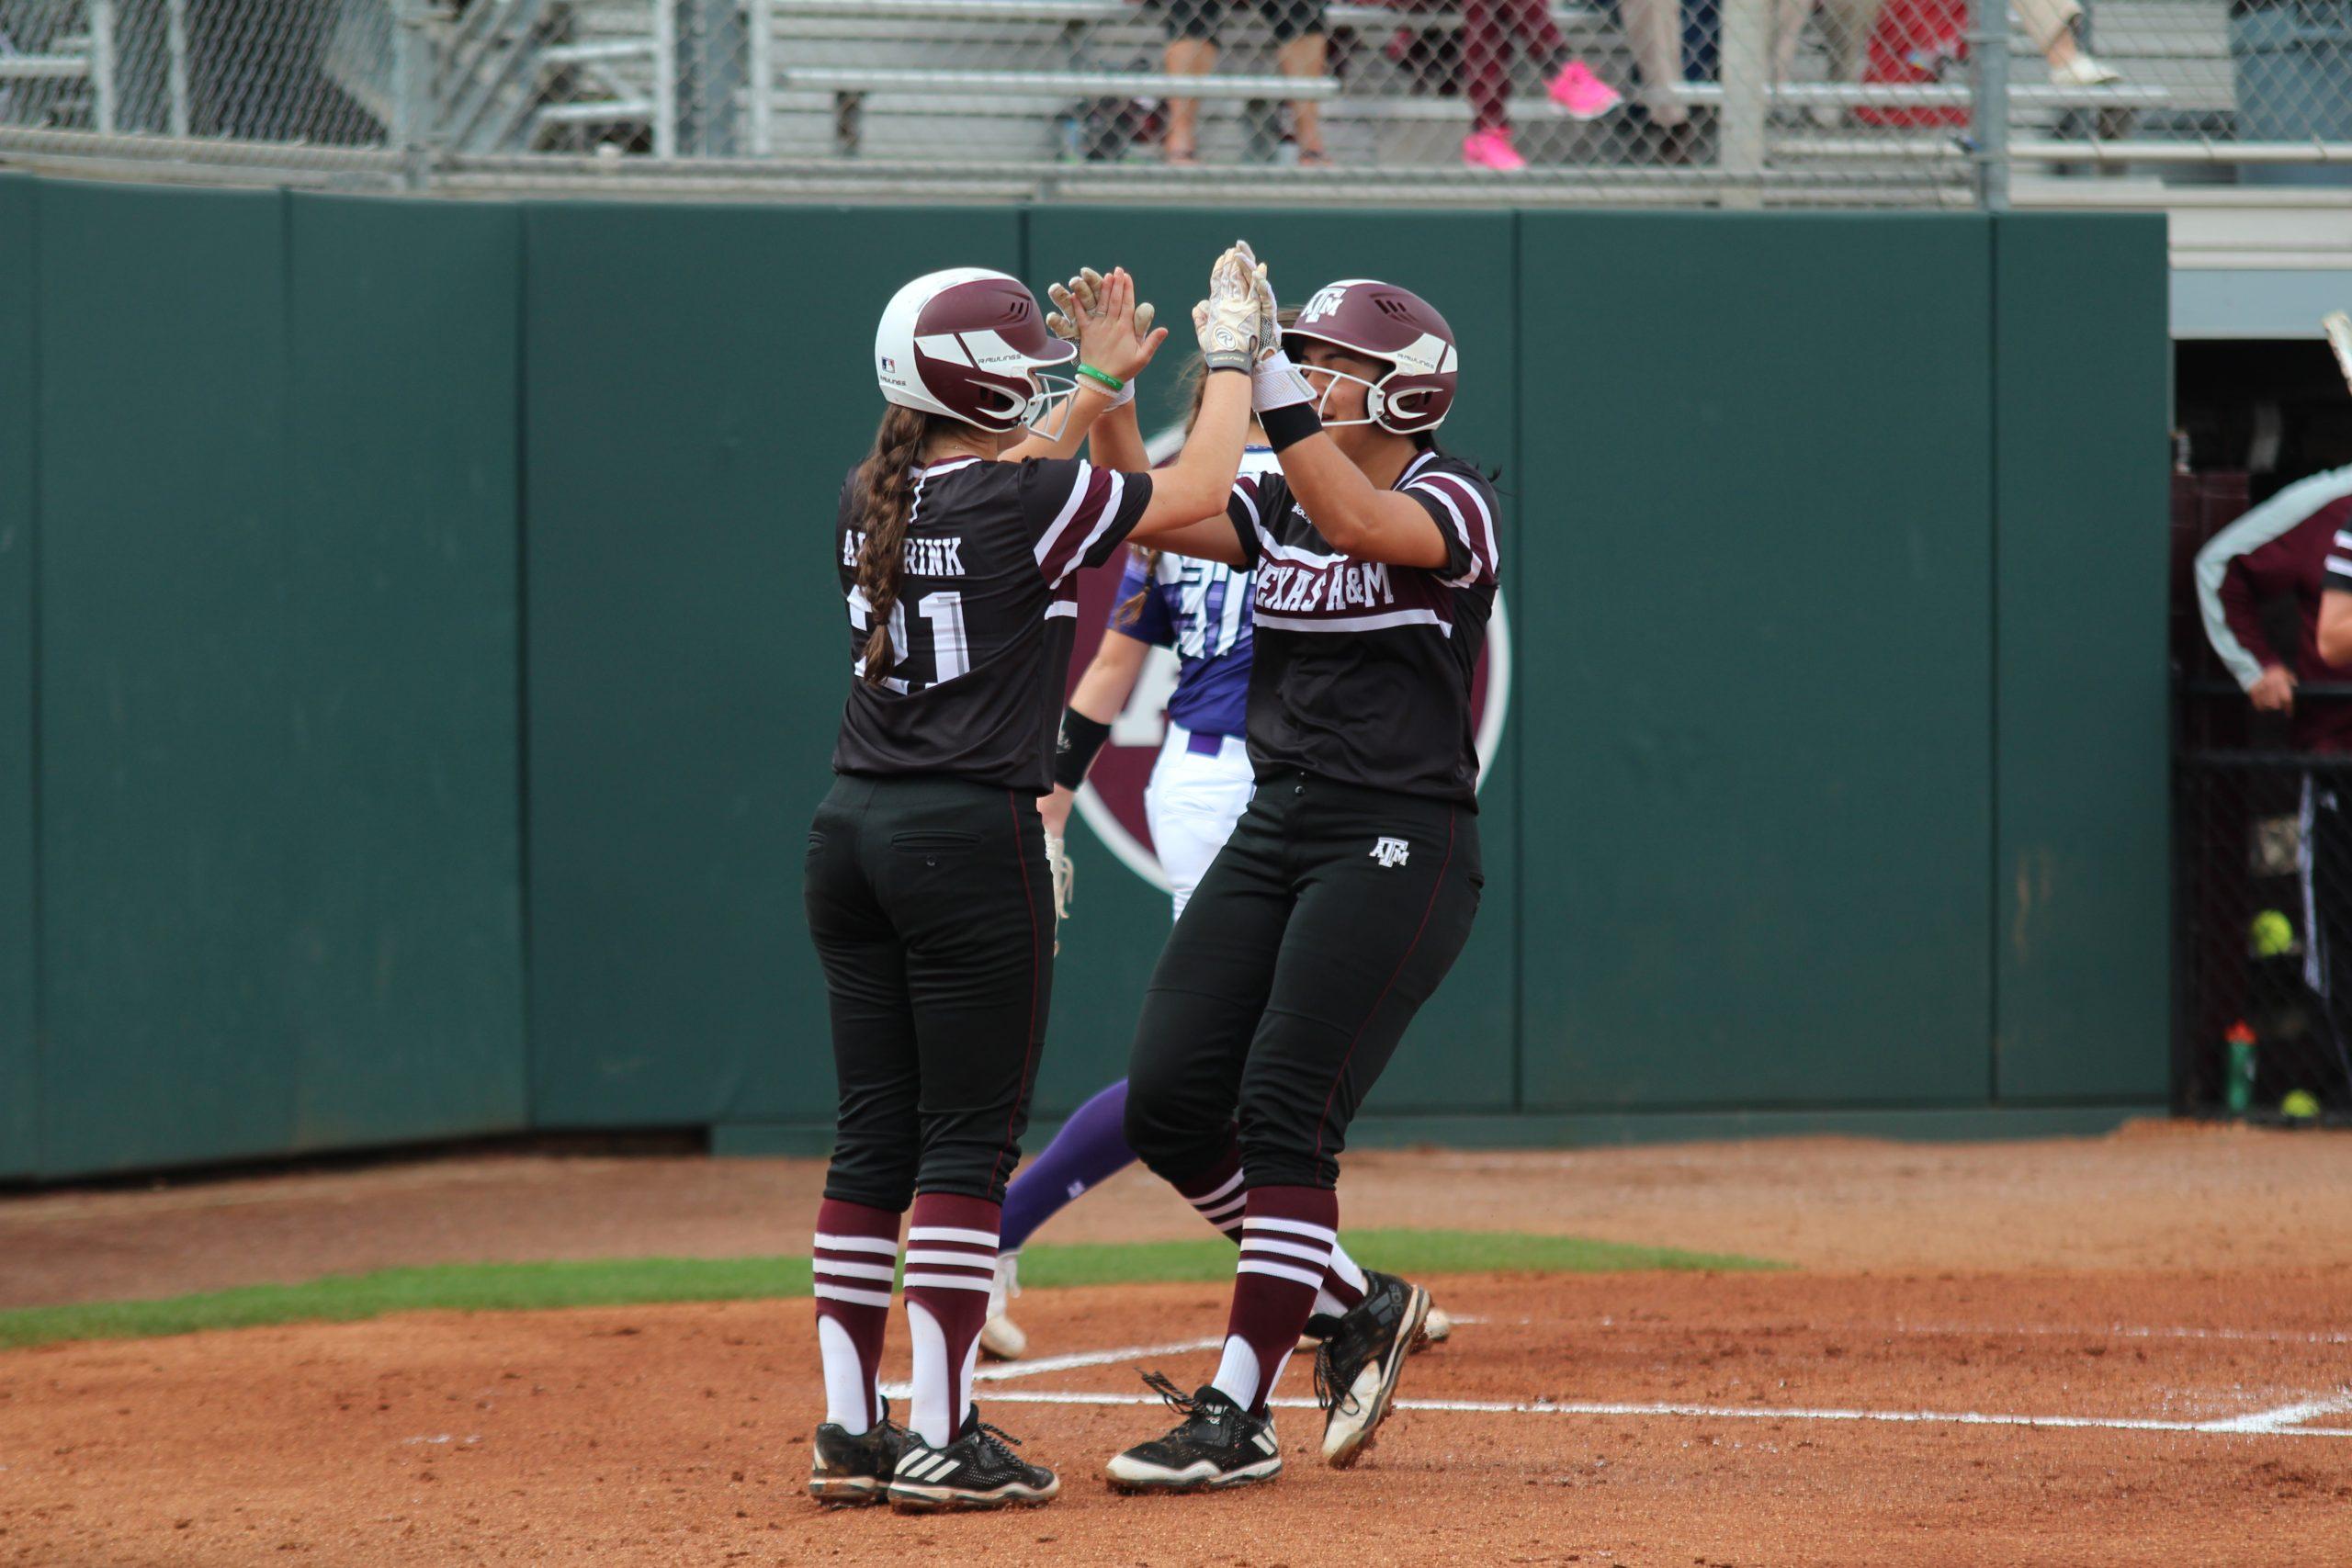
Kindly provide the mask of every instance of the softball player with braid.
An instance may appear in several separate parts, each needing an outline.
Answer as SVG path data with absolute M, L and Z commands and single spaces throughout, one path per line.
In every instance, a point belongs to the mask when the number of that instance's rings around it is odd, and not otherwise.
M 1260 310 L 1242 253 L 1226 254 L 1193 319 L 1210 376 L 1195 441 L 1168 470 L 1125 473 L 1069 457 L 1084 434 L 1134 432 L 1133 412 L 1112 402 L 1166 335 L 1139 330 L 1125 274 L 1107 279 L 1106 307 L 1077 344 L 1052 336 L 1027 288 L 1005 274 L 964 267 L 918 277 L 892 299 L 876 335 L 876 372 L 888 409 L 870 454 L 844 483 L 832 547 L 849 615 L 852 680 L 832 761 L 837 779 L 813 820 L 803 878 L 808 921 L 826 975 L 839 1090 L 836 1140 L 816 1228 L 811 1270 L 828 1415 L 817 1430 L 809 1491 L 822 1502 L 891 1504 L 909 1511 L 1045 1503 L 1059 1491 L 1053 1471 L 1023 1461 L 971 1406 L 970 1377 L 995 1259 L 1003 1183 L 1016 1163 L 1049 1004 L 1054 918 L 1044 836 L 1034 802 L 1047 787 L 1057 708 L 1072 642 L 1076 571 L 1212 509 L 1234 481 L 1247 424 Z M 903 1215 L 908 1215 L 905 1291 L 913 1385 L 909 1427 L 891 1423 L 876 1382 Z M 1068 396 L 1048 387 L 1045 373 L 1075 362 L 1079 383 Z M 1057 411 L 1057 434 L 1022 435 Z
M 1458 382 L 1453 333 L 1431 305 L 1396 285 L 1354 278 L 1325 286 L 1276 340 L 1271 291 L 1261 288 L 1262 337 L 1274 344 L 1255 372 L 1255 408 L 1282 472 L 1238 479 L 1224 516 L 1160 536 L 1161 547 L 1253 569 L 1255 636 L 1247 728 L 1258 787 L 1246 811 L 1184 910 L 1153 974 L 1132 1053 L 1125 1133 L 1143 1161 L 1188 1197 L 1242 1191 L 1240 1251 L 1221 1359 L 1213 1380 L 1188 1396 L 1157 1373 L 1149 1380 L 1182 1417 L 1169 1434 L 1117 1454 L 1106 1470 L 1114 1489 L 1183 1492 L 1272 1480 L 1282 1469 L 1267 1401 L 1328 1278 L 1338 1229 L 1337 1162 L 1349 1123 L 1418 1009 L 1433 992 L 1467 941 L 1481 890 L 1472 677 L 1497 594 L 1498 504 L 1487 477 L 1434 446 Z M 1317 1353 L 1326 1461 L 1345 1467 L 1373 1441 L 1429 1301 L 1419 1286 L 1376 1276 L 1363 1303 Z

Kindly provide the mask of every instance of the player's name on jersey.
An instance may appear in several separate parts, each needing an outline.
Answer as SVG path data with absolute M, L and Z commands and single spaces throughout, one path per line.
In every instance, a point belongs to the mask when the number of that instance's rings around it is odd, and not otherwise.
M 1254 606 L 1261 612 L 1284 613 L 1388 605 L 1396 603 L 1385 563 L 1351 561 L 1335 558 L 1329 568 L 1268 560 L 1258 568 Z
M 902 555 L 904 570 L 910 574 L 932 578 L 967 576 L 960 556 L 961 536 L 939 538 L 910 538 L 905 541 Z M 844 530 L 842 565 L 854 568 L 864 548 L 865 535 L 854 530 Z

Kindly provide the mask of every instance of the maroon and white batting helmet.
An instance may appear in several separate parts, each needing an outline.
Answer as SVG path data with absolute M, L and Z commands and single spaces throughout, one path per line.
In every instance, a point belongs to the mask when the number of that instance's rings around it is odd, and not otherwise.
M 877 383 L 886 400 L 899 406 L 946 416 L 996 434 L 1035 425 L 1075 389 L 1072 380 L 1043 372 L 1075 360 L 1077 345 L 1051 334 L 1035 298 L 1022 282 L 1000 271 L 963 266 L 928 273 L 901 287 L 885 310 L 876 337 Z
M 1454 335 L 1442 316 L 1424 299 L 1402 287 L 1372 279 L 1348 279 L 1327 284 L 1316 291 L 1283 334 L 1285 350 L 1295 355 L 1303 339 L 1324 342 L 1357 355 L 1386 363 L 1391 368 L 1375 381 L 1343 376 L 1367 386 L 1365 420 L 1324 422 L 1328 423 L 1373 423 L 1394 434 L 1409 434 L 1434 430 L 1446 417 L 1458 388 L 1458 355 Z

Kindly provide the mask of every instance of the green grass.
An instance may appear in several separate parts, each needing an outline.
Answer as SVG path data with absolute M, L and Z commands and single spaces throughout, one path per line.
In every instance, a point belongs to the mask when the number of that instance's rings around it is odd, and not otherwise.
M 805 1296 L 810 1290 L 809 1265 L 803 1258 L 696 1259 L 656 1258 L 408 1268 L 155 1300 L 90 1303 L 0 1312 L 0 1349 L 68 1340 L 139 1337 L 307 1321 L 355 1321 L 408 1310 L 503 1311 Z M 1761 1260 L 1563 1237 L 1503 1233 L 1372 1230 L 1348 1233 L 1349 1248 L 1370 1266 L 1419 1277 L 1467 1272 L 1563 1272 L 1755 1269 L 1780 1267 Z M 1203 1241 L 1031 1247 L 1021 1257 L 1023 1288 L 1151 1282 L 1213 1282 L 1231 1277 L 1233 1252 L 1229 1243 Z

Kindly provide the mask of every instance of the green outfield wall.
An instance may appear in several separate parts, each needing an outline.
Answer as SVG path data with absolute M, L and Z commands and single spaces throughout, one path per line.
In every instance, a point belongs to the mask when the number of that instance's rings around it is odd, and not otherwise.
M 36 887 L 34 701 L 35 661 L 34 576 L 36 339 L 34 183 L 25 176 L 0 175 L 0 1180 L 38 1169 L 40 1095 L 36 1023 Z
M 1449 440 L 1502 471 L 1512 672 L 1504 735 L 1482 799 L 1489 886 L 1472 945 L 1374 1096 L 1363 1136 L 1485 1144 L 1832 1128 L 1957 1134 L 2084 1126 L 2165 1101 L 2168 1004 L 2163 492 L 2168 398 L 2162 220 L 2103 217 L 1300 213 L 401 202 L 301 194 L 164 191 L 0 177 L 0 1178 L 49 1178 L 533 1128 L 708 1126 L 722 1150 L 821 1147 L 831 1093 L 822 989 L 799 917 L 797 850 L 825 775 L 846 660 L 828 536 L 840 477 L 871 437 L 870 322 L 905 275 L 961 261 L 1045 277 L 1122 259 L 1177 319 L 1204 260 L 1246 231 L 1293 290 L 1331 276 L 1396 276 L 1448 310 L 1469 368 Z M 1121 1068 L 1141 985 L 1166 930 L 1166 901 L 1082 829 L 1038 1109 L 1046 1122 Z

